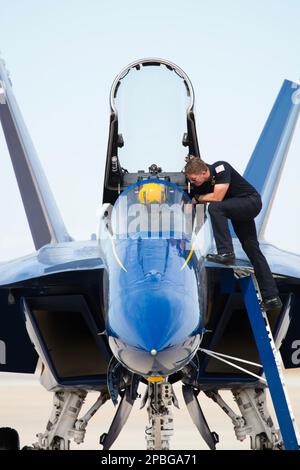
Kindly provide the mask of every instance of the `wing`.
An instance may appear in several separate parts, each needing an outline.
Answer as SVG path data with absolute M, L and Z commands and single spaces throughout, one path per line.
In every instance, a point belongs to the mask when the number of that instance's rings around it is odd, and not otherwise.
M 52 369 L 60 381 L 70 382 L 71 375 L 81 377 L 82 383 L 94 383 L 97 374 L 101 383 L 105 383 L 107 366 L 110 359 L 109 352 L 105 345 L 105 337 L 98 334 L 105 330 L 104 300 L 107 296 L 104 289 L 105 281 L 105 266 L 100 254 L 97 240 L 86 242 L 72 242 L 48 245 L 31 255 L 0 265 L 0 372 L 34 373 L 36 367 L 38 355 L 42 358 L 42 362 Z
M 260 242 L 260 247 L 267 260 L 271 270 L 273 274 L 282 277 L 297 279 L 300 279 L 300 255 L 293 253 L 280 249 L 273 245 L 269 243 L 265 242 Z M 234 248 L 236 255 L 237 259 L 235 263 L 235 266 L 240 269 L 246 268 L 251 266 L 248 257 L 242 249 L 238 240 L 234 240 Z
M 57 207 L 45 175 L 41 167 L 34 147 L 12 91 L 11 83 L 6 70 L 4 61 L 0 58 L 0 118 L 11 159 L 21 195 L 24 207 L 29 224 L 36 250 L 48 243 L 66 242 L 71 240 Z

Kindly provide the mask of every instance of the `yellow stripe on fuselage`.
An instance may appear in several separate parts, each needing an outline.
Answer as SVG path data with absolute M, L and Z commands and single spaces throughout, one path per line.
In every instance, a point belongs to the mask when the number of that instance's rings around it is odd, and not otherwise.
M 116 260 L 122 269 L 126 272 L 128 271 L 126 269 L 120 260 L 116 252 L 115 244 L 114 241 L 113 237 L 111 237 L 112 247 L 113 253 L 115 257 Z
M 180 269 L 181 272 L 185 267 L 186 267 L 188 263 L 191 258 L 194 251 L 195 246 L 195 242 L 193 242 L 191 249 L 184 263 Z

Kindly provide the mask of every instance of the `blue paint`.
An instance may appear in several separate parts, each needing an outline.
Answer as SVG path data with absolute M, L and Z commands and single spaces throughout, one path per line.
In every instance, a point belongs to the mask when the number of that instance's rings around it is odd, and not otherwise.
M 270 169 L 276 158 L 282 159 L 284 155 L 277 155 L 279 145 L 284 133 L 290 133 L 291 128 L 295 123 L 295 119 L 299 111 L 299 105 L 293 104 L 292 97 L 297 88 L 291 81 L 285 80 L 272 109 L 256 146 L 244 172 L 244 177 L 256 188 L 259 193 L 263 192 Z M 291 112 L 295 108 L 297 112 L 295 117 Z
M 158 374 L 169 375 L 181 368 L 190 361 L 200 343 L 203 327 L 203 291 L 198 282 L 198 264 L 194 254 L 183 270 L 182 268 L 190 251 L 190 245 L 188 235 L 184 238 L 172 238 L 176 233 L 166 234 L 161 230 L 152 232 L 136 232 L 116 237 L 114 241 L 116 254 L 127 272 L 120 267 L 113 252 L 107 256 L 110 284 L 107 330 L 110 340 L 110 346 L 117 358 L 131 370 L 145 375 Z M 172 188 L 170 200 L 165 201 L 170 204 L 190 201 L 185 193 L 175 185 L 157 180 L 146 180 L 132 186 L 122 193 L 115 205 L 116 209 L 123 196 L 128 196 L 130 204 L 139 200 L 134 188 L 151 182 L 162 184 Z M 154 349 L 159 353 L 153 358 L 150 353 Z M 185 217 L 179 210 L 179 217 Z
M 250 276 L 238 280 L 243 294 L 249 318 L 262 364 L 269 388 L 280 429 L 284 444 L 287 450 L 299 450 L 299 446 L 287 402 L 273 354 L 259 303 L 257 297 L 253 282 Z
M 202 324 L 201 297 L 203 293 L 198 285 L 196 267 L 194 259 L 181 271 L 185 258 L 185 250 L 181 251 L 182 241 L 171 239 L 144 239 L 140 238 L 135 240 L 127 239 L 116 243 L 116 250 L 127 271 L 122 270 L 112 255 L 109 259 L 110 289 L 107 333 L 111 336 L 120 339 L 126 345 L 148 353 L 154 348 L 159 352 L 172 348 L 174 353 L 176 347 L 182 348 L 188 337 L 195 349 L 195 340 L 202 333 Z M 131 369 L 138 370 L 133 364 L 126 364 Z M 186 358 L 192 352 L 187 348 Z M 176 353 L 172 360 L 176 361 Z M 158 354 L 155 360 L 160 360 Z
M 269 206 L 274 195 L 274 191 L 281 173 L 281 168 L 289 148 L 289 146 L 298 117 L 300 109 L 299 100 L 294 103 L 293 96 L 300 87 L 291 81 L 285 80 L 283 84 L 272 109 L 243 175 L 257 190 L 261 194 L 262 198 L 263 207 L 256 219 L 256 225 L 258 233 L 262 229 L 267 213 Z M 231 224 L 230 226 L 232 237 L 236 237 Z

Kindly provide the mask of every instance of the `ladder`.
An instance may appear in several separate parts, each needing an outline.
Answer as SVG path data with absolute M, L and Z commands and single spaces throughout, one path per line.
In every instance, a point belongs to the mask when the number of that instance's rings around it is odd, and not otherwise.
M 237 271 L 235 275 L 240 286 L 244 301 L 255 340 L 262 364 L 265 377 L 267 381 L 273 404 L 284 445 L 286 450 L 300 450 L 299 433 L 288 397 L 280 362 L 279 352 L 277 351 L 271 331 L 266 313 L 261 307 L 259 300 L 260 292 L 254 274 L 245 273 L 244 277 L 242 273 Z

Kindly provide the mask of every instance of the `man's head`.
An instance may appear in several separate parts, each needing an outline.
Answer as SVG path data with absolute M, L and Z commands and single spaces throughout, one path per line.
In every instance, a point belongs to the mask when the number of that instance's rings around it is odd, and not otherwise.
M 209 169 L 205 162 L 199 158 L 189 154 L 187 162 L 184 169 L 184 172 L 189 181 L 196 186 L 200 186 L 209 179 L 210 175 Z

